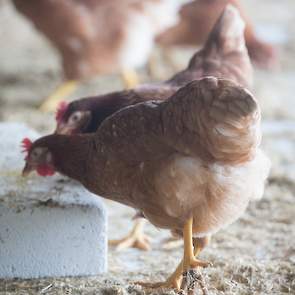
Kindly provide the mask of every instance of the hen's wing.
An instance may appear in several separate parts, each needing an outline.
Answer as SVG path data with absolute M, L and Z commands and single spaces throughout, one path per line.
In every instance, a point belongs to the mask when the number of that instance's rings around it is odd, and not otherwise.
M 228 163 L 238 163 L 249 160 L 260 141 L 260 112 L 256 101 L 248 91 L 232 82 L 212 77 L 192 82 L 181 89 L 166 101 L 162 102 L 151 102 L 139 104 L 124 109 L 105 120 L 96 133 L 96 139 L 100 146 L 103 142 L 103 149 L 108 149 L 111 155 L 135 164 L 144 161 L 159 159 L 173 153 L 179 153 L 189 156 L 202 158 L 210 162 L 217 161 Z
M 206 76 L 213 76 L 232 80 L 246 87 L 252 86 L 253 69 L 249 58 L 247 49 L 245 45 L 244 32 L 245 25 L 238 11 L 233 6 L 228 5 L 214 26 L 203 49 L 194 55 L 190 61 L 188 68 L 182 72 L 174 76 L 169 82 L 173 84 L 180 84 Z

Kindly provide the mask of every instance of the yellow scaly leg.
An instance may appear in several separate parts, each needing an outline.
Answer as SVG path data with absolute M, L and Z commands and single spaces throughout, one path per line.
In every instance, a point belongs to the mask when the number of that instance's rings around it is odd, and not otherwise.
M 174 272 L 168 278 L 165 282 L 154 283 L 150 283 L 136 282 L 144 287 L 151 288 L 170 288 L 180 290 L 181 288 L 183 273 L 186 272 L 192 268 L 201 267 L 207 267 L 211 263 L 194 258 L 202 251 L 204 245 L 196 245 L 195 250 L 193 244 L 192 232 L 193 218 L 190 218 L 185 225 L 183 230 L 184 248 L 184 252 L 183 259 Z
M 61 85 L 47 98 L 45 100 L 40 106 L 40 110 L 46 112 L 50 112 L 55 111 L 60 101 L 62 101 L 76 90 L 79 84 L 79 82 L 75 80 L 70 80 L 66 82 L 65 82 Z

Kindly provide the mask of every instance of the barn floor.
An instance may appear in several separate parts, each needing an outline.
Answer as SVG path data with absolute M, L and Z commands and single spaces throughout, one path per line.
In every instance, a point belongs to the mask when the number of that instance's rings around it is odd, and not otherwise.
M 275 72 L 256 71 L 254 91 L 261 103 L 263 113 L 264 147 L 273 162 L 271 175 L 263 200 L 250 205 L 245 215 L 237 222 L 214 236 L 211 245 L 201 254 L 201 258 L 211 261 L 214 265 L 202 271 L 203 278 L 210 294 L 295 294 L 295 200 L 295 102 L 294 98 L 295 88 L 295 0 L 244 1 L 257 26 L 257 32 L 264 38 L 280 46 L 281 62 L 281 69 Z M 45 133 L 52 130 L 54 125 L 53 115 L 39 113 L 36 108 L 42 100 L 61 80 L 61 71 L 56 52 L 24 19 L 14 12 L 9 2 L 1 0 L 0 5 L 0 82 L 0 121 L 21 121 L 38 130 Z M 163 244 L 169 233 L 147 224 L 146 231 L 152 238 L 152 250 L 148 252 L 131 249 L 120 252 L 110 249 L 109 254 L 109 272 L 103 276 L 87 278 L 65 278 L 22 280 L 0 280 L 0 294 L 137 294 L 150 293 L 173 294 L 173 291 L 155 291 L 145 290 L 138 286 L 132 285 L 132 281 L 159 281 L 168 276 L 176 265 L 182 253 L 182 246 L 175 249 L 164 249 Z M 106 200 L 109 211 L 109 229 L 111 238 L 121 238 L 131 227 L 131 220 L 135 211 Z M 81 86 L 72 98 L 123 88 L 118 76 L 96 78 Z M 176 68 L 180 69 L 185 65 L 193 50 L 176 49 L 170 52 L 174 62 L 173 66 L 164 62 L 161 50 L 156 51 L 158 62 L 158 78 L 167 78 Z M 142 81 L 150 81 L 144 69 L 141 73 Z M 196 294 L 202 294 L 199 289 Z

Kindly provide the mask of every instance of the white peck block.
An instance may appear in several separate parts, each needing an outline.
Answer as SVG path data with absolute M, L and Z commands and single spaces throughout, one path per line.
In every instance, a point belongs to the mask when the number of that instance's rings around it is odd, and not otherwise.
M 44 178 L 34 175 L 25 179 L 20 176 L 24 163 L 21 152 L 20 143 L 23 137 L 27 136 L 34 140 L 39 135 L 22 124 L 10 123 L 0 123 L 0 260 L 0 278 L 10 278 L 14 277 L 25 278 L 96 275 L 106 271 L 107 265 L 107 218 L 105 209 L 101 200 L 96 196 L 90 193 L 79 184 L 59 176 L 48 177 Z

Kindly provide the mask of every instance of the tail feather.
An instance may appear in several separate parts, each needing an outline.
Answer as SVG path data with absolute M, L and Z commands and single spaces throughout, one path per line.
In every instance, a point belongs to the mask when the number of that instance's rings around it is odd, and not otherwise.
M 231 5 L 227 5 L 222 14 L 216 23 L 212 31 L 209 36 L 204 48 L 209 52 L 213 48 L 225 54 L 229 52 L 236 51 L 243 51 L 246 49 L 244 36 L 245 24 L 238 11 L 238 10 Z
M 253 70 L 245 43 L 244 32 L 245 24 L 238 11 L 238 10 L 231 5 L 227 5 L 220 17 L 213 28 L 202 50 L 195 54 L 190 61 L 187 71 L 198 71 L 203 76 L 213 76 L 232 80 L 246 87 L 251 87 L 253 82 Z
M 163 128 L 165 137 L 170 145 L 175 146 L 178 151 L 189 155 L 199 156 L 200 155 L 215 161 L 236 162 L 240 162 L 250 159 L 260 142 L 260 111 L 256 101 L 248 91 L 232 82 L 212 77 L 208 77 L 201 80 L 192 82 L 178 91 L 175 95 L 161 105 Z

